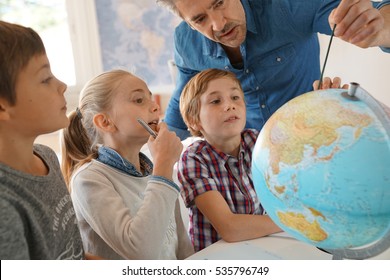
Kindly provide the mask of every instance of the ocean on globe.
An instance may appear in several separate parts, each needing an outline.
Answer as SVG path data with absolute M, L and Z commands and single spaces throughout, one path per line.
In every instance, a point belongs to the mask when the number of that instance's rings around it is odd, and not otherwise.
M 361 247 L 379 240 L 390 231 L 390 123 L 389 110 L 366 93 L 351 97 L 346 90 L 338 89 L 312 91 L 295 98 L 287 103 L 274 113 L 261 130 L 253 152 L 252 169 L 255 188 L 261 203 L 273 221 L 282 229 L 297 239 L 324 249 L 340 249 Z

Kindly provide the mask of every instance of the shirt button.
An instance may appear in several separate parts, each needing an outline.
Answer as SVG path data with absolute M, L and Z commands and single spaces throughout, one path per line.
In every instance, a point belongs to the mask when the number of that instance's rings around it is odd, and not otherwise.
M 259 86 L 258 87 L 257 85 L 256 90 L 259 90 Z
M 227 66 L 223 67 L 227 70 L 230 68 Z
M 261 106 L 262 110 L 263 109 L 267 106 L 263 104 Z
M 246 71 L 247 74 L 250 72 L 248 68 Z
M 277 57 L 276 60 L 277 62 L 281 62 L 282 60 L 282 58 L 281 57 Z

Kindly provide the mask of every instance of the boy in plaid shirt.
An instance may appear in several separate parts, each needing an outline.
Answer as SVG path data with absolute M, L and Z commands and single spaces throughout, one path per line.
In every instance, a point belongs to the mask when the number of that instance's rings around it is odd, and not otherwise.
M 196 252 L 223 238 L 226 242 L 231 242 L 257 238 L 281 231 L 279 227 L 265 214 L 256 194 L 252 181 L 251 166 L 252 152 L 259 132 L 252 129 L 244 130 L 246 121 L 246 108 L 243 91 L 239 81 L 233 73 L 227 71 L 215 69 L 209 69 L 199 73 L 190 80 L 183 90 L 180 100 L 180 110 L 184 120 L 193 136 L 201 137 L 201 140 L 196 141 L 185 150 L 178 165 L 178 178 L 181 185 L 181 191 L 185 204 L 190 210 L 190 225 L 189 232 Z

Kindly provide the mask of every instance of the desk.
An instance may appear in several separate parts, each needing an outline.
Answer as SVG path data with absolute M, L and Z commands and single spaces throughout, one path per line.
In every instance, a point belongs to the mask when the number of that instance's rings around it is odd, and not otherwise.
M 221 240 L 196 253 L 187 259 L 192 260 L 259 260 L 263 259 L 268 260 L 331 260 L 333 256 L 324 252 L 315 247 L 300 241 L 283 232 L 256 239 L 238 242 L 230 243 Z M 390 259 L 390 249 L 375 257 L 374 259 Z

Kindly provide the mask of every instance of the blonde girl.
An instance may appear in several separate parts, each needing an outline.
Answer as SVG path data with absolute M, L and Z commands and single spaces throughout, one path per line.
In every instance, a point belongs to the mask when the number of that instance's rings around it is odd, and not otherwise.
M 80 228 L 85 251 L 106 259 L 182 259 L 194 253 L 180 215 L 179 188 L 172 180 L 173 165 L 178 160 L 183 147 L 178 137 L 168 130 L 165 123 L 159 123 L 160 108 L 152 99 L 152 95 L 144 81 L 125 70 L 113 70 L 102 74 L 94 78 L 86 84 L 81 93 L 78 108 L 70 114 L 70 126 L 62 132 L 62 170 L 70 190 Z M 136 121 L 141 117 L 159 134 L 155 139 Z M 139 150 L 147 143 L 154 163 Z

